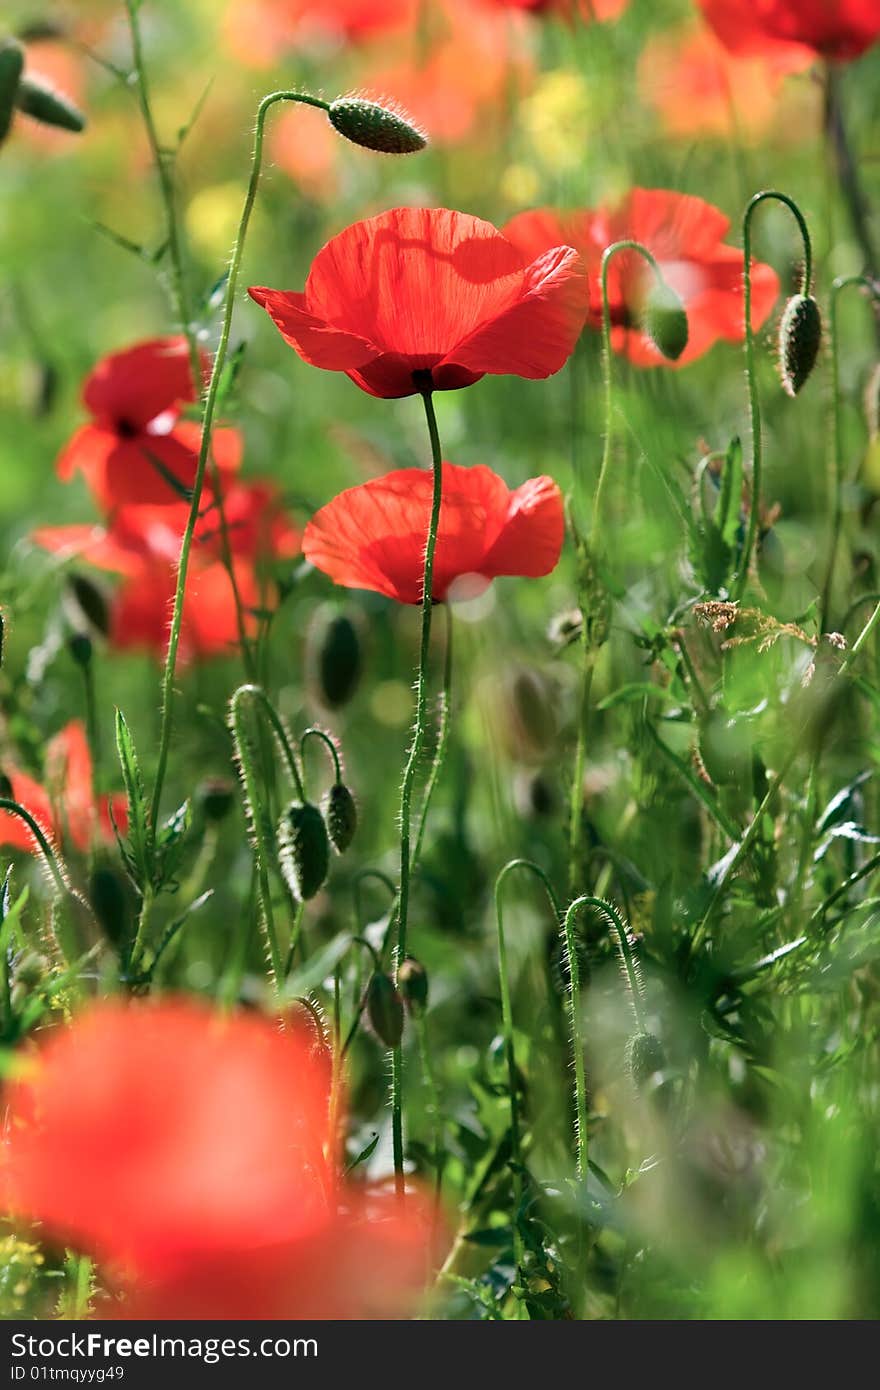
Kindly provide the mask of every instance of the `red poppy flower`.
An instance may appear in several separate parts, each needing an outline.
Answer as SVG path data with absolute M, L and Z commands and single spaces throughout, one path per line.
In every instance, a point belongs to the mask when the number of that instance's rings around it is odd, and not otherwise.
M 249 294 L 267 310 L 284 338 L 307 363 L 345 373 L 369 394 L 387 398 L 408 396 L 422 389 L 419 378 L 428 379 L 435 390 L 470 386 L 486 373 L 543 378 L 562 368 L 581 330 L 587 305 L 585 282 L 576 251 L 558 244 L 534 259 L 525 256 L 492 225 L 471 216 L 443 209 L 401 208 L 351 226 L 331 240 L 314 259 L 304 294 L 252 287 Z
M 237 60 L 259 67 L 272 65 L 287 51 L 326 47 L 330 44 L 357 44 L 411 26 L 416 19 L 418 0 L 232 0 L 226 11 L 224 29 L 227 45 Z
M 328 1068 L 305 1034 L 252 1014 L 221 1017 L 189 1001 L 154 1004 L 108 1003 L 94 1007 L 57 1031 L 27 1058 L 22 1075 L 5 1090 L 9 1116 L 2 1176 L 7 1209 L 42 1223 L 49 1237 L 95 1254 L 112 1286 L 129 1294 L 120 1315 L 153 1318 L 352 1318 L 401 1314 L 418 1291 L 426 1270 L 427 1244 L 415 1197 L 403 1217 L 337 1183 L 328 1119 Z
M 80 470 L 101 507 L 106 510 L 129 503 L 175 504 L 181 495 L 168 478 L 169 473 L 182 487 L 190 487 L 195 479 L 200 439 L 199 425 L 179 419 L 182 406 L 196 399 L 185 341 L 181 337 L 146 341 L 104 358 L 87 378 L 82 397 L 93 421 L 77 430 L 57 460 L 57 473 L 66 482 Z M 242 443 L 236 429 L 220 428 L 213 435 L 214 460 L 222 472 L 229 475 L 239 469 Z
M 511 575 L 538 577 L 551 573 L 559 558 L 564 534 L 563 504 L 558 486 L 550 477 L 533 478 L 512 492 L 487 466 L 460 467 L 444 461 L 442 499 L 432 585 L 434 601 L 470 598 L 483 591 L 496 576 Z M 371 589 L 408 605 L 421 603 L 425 541 L 431 513 L 432 475 L 426 470 L 408 467 L 342 492 L 311 519 L 303 536 L 303 555 L 338 584 L 353 588 Z
M 50 840 L 68 841 L 79 851 L 86 852 L 97 838 L 113 842 L 112 816 L 120 830 L 124 832 L 127 822 L 127 804 L 124 795 L 94 797 L 92 762 L 84 727 L 80 721 L 72 721 L 47 743 L 45 759 L 45 786 L 11 764 L 2 767 L 2 773 L 9 783 L 12 797 L 30 813 Z M 33 835 L 22 820 L 11 812 L 0 812 L 0 844 L 31 851 L 36 847 Z
M 813 52 L 827 58 L 845 61 L 858 57 L 880 38 L 880 8 L 876 0 L 698 0 L 700 9 L 723 43 L 733 52 L 760 52 L 794 44 L 804 46 Z
M 570 19 L 575 17 L 583 21 L 597 20 L 602 21 L 617 19 L 627 7 L 629 0 L 486 0 L 487 3 L 499 7 L 519 10 L 540 16 L 555 15 Z
M 78 556 L 97 567 L 124 576 L 111 605 L 109 641 L 118 649 L 146 649 L 164 658 L 176 585 L 177 562 L 188 513 L 187 505 L 179 502 L 170 506 L 120 506 L 107 527 L 81 525 L 39 528 L 32 539 L 47 550 L 67 556 Z M 205 658 L 231 650 L 239 640 L 235 595 L 224 562 L 219 510 L 208 500 L 196 530 L 184 604 L 180 659 Z M 273 483 L 234 484 L 223 497 L 236 586 L 250 632 L 255 625 L 250 611 L 266 605 L 270 599 L 258 579 L 255 566 L 261 560 L 290 558 L 299 553 L 300 537 L 281 506 L 279 494 Z
M 687 347 L 674 364 L 663 357 L 640 326 L 645 301 L 655 282 L 652 270 L 637 252 L 621 252 L 610 262 L 608 284 L 613 347 L 639 366 L 682 366 L 695 360 L 720 339 L 739 341 L 743 338 L 742 251 L 722 241 L 731 226 L 728 218 L 718 209 L 699 198 L 670 191 L 635 188 L 617 208 L 564 213 L 545 208 L 516 216 L 505 228 L 505 234 L 529 255 L 562 238 L 578 248 L 588 268 L 590 292 L 589 325 L 601 329 L 602 313 L 600 273 L 603 250 L 618 240 L 636 239 L 652 252 L 668 285 L 679 295 L 687 312 L 689 332 Z M 779 292 L 778 278 L 770 266 L 755 262 L 752 267 L 753 325 L 757 330 L 769 315 Z
M 813 60 L 806 50 L 795 47 L 780 47 L 778 52 L 732 54 L 707 27 L 699 24 L 659 33 L 650 38 L 639 59 L 638 76 L 641 96 L 661 115 L 665 129 L 675 136 L 712 135 L 728 138 L 743 135 L 754 138 L 763 133 L 778 116 L 780 88 L 787 74 L 803 70 Z M 774 126 L 774 139 L 797 138 L 798 129 L 789 130 L 789 121 Z

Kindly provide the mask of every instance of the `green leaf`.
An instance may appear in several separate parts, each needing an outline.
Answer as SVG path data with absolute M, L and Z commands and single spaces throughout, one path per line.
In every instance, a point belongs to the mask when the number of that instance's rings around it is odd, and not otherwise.
M 379 1132 L 376 1132 L 368 1143 L 347 1166 L 345 1170 L 346 1175 L 351 1173 L 355 1168 L 364 1163 L 369 1159 L 375 1150 L 379 1142 L 380 1136 Z
M 152 883 L 153 845 L 149 821 L 149 813 L 143 780 L 133 738 L 122 711 L 116 708 L 116 744 L 127 798 L 128 820 L 128 838 L 126 859 L 133 870 L 137 885 L 142 892 Z

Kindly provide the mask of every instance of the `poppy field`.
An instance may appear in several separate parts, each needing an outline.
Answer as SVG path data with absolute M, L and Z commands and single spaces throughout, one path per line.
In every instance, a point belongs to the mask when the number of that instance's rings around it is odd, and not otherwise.
M 880 0 L 10 0 L 0 30 L 0 1311 L 3 1320 L 850 1320 L 880 1315 L 880 356 Z

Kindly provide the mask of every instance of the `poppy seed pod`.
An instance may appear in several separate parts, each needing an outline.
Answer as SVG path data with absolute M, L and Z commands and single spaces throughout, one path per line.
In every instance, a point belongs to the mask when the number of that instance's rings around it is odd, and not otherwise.
M 411 1013 L 420 1013 L 427 1005 L 429 989 L 428 975 L 423 965 L 413 957 L 407 957 L 401 964 L 398 971 L 398 986 L 407 1007 Z
M 646 1032 L 640 1032 L 633 1035 L 628 1041 L 626 1051 L 626 1066 L 632 1080 L 637 1089 L 645 1083 L 651 1075 L 661 1070 L 665 1064 L 665 1054 L 662 1044 L 656 1035 Z
M 325 708 L 333 710 L 345 705 L 353 696 L 360 681 L 363 665 L 362 644 L 357 622 L 349 614 L 338 612 L 323 604 L 316 612 L 309 628 L 306 646 L 306 663 L 314 693 Z
M 283 877 L 294 898 L 305 902 L 315 896 L 325 882 L 329 866 L 329 839 L 324 820 L 318 808 L 314 804 L 294 801 L 289 804 L 282 816 L 278 829 L 279 864 Z
M 371 1025 L 378 1038 L 388 1047 L 396 1047 L 401 1041 L 404 1024 L 404 1010 L 403 1001 L 390 976 L 386 973 L 376 971 L 371 978 L 367 992 L 367 1011 Z
M 38 78 L 32 77 L 22 77 L 15 97 L 16 105 L 21 111 L 42 123 L 76 133 L 82 132 L 86 124 L 86 118 L 69 99 Z
M 24 64 L 24 52 L 22 46 L 14 39 L 6 39 L 0 46 L 0 144 L 4 140 L 10 129 L 16 105 L 16 101 Z
M 344 783 L 338 781 L 329 789 L 324 802 L 324 814 L 328 835 L 333 846 L 340 855 L 349 848 L 357 829 L 357 807 L 352 793 Z
M 665 284 L 656 284 L 646 302 L 643 314 L 643 326 L 644 330 L 662 356 L 670 361 L 678 361 L 687 346 L 689 334 L 688 318 L 683 302 L 671 287 Z
M 339 97 L 329 105 L 328 116 L 332 125 L 343 137 L 360 146 L 377 152 L 391 154 L 408 154 L 418 152 L 427 146 L 427 137 L 402 111 L 359 97 Z
M 821 340 L 822 328 L 821 316 L 816 300 L 811 296 L 797 294 L 788 300 L 780 322 L 778 354 L 783 388 L 792 398 L 800 391 L 813 369 L 817 358 Z

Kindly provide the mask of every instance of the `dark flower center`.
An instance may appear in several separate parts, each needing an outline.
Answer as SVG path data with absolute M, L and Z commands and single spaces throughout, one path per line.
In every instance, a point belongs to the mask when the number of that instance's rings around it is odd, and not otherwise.
M 116 433 L 121 437 L 125 439 L 133 439 L 139 435 L 141 430 L 127 418 L 121 418 L 116 421 Z

